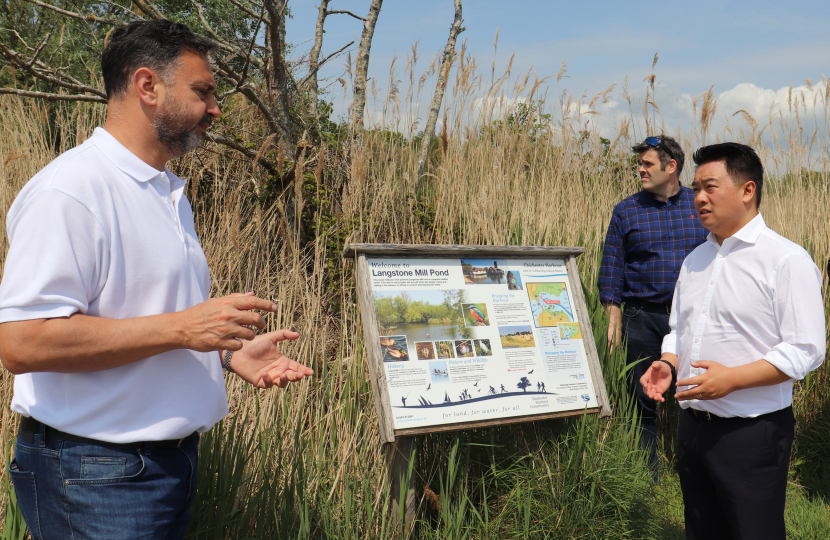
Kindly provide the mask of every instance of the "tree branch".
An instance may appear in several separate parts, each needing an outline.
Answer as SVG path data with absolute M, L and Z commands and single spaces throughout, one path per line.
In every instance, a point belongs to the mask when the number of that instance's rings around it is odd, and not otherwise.
M 165 19 L 164 15 L 148 0 L 133 0 L 133 3 L 147 16 L 157 20 L 160 19 Z
M 422 139 L 418 164 L 418 176 L 416 180 L 416 193 L 420 191 L 422 185 L 423 173 L 437 122 L 437 118 L 441 107 L 451 66 L 455 55 L 455 47 L 458 35 L 465 30 L 462 26 L 462 0 L 454 0 L 455 8 L 455 15 L 438 73 L 438 80 Z
M 366 18 L 358 16 L 350 11 L 346 10 L 331 10 L 326 12 L 326 15 L 341 14 L 346 14 L 361 21 L 366 22 L 367 20 Z
M 63 80 L 43 73 L 34 68 L 33 64 L 37 63 L 36 59 L 31 59 L 23 54 L 8 48 L 0 41 L 0 51 L 8 60 L 36 78 L 70 90 L 81 92 L 88 92 L 106 99 L 106 94 L 94 88 L 74 82 L 67 82 Z
M 89 22 L 96 22 L 118 27 L 123 26 L 127 24 L 122 21 L 114 19 L 110 19 L 96 16 L 92 14 L 86 16 L 81 14 L 65 10 L 39 0 L 24 0 L 30 3 L 46 8 L 66 16 Z M 135 1 L 139 2 L 142 0 L 137 0 Z
M 240 145 L 233 141 L 219 134 L 209 132 L 206 134 L 207 138 L 216 143 L 228 147 L 241 153 L 252 159 L 255 158 L 257 153 Z M 273 163 L 261 156 L 257 162 L 271 174 L 279 178 L 280 176 L 276 166 Z
M 382 4 L 382 0 L 372 0 L 367 19 L 362 32 L 355 64 L 355 77 L 353 85 L 353 100 L 351 126 L 352 144 L 363 140 L 364 112 L 366 103 L 367 77 L 371 46 L 375 27 Z
M 0 94 L 15 95 L 32 98 L 40 98 L 52 101 L 89 102 L 103 103 L 106 104 L 107 100 L 101 97 L 78 94 L 55 94 L 43 92 L 23 90 L 11 88 L 0 88 Z
M 321 61 L 317 63 L 317 66 L 312 68 L 308 74 L 298 83 L 298 87 L 303 86 L 327 61 L 339 54 L 349 47 L 355 43 L 352 41 L 347 44 L 325 58 Z
M 249 86 L 243 83 L 241 75 L 237 73 L 222 59 L 217 56 L 215 59 L 217 65 L 220 69 L 224 77 L 233 83 L 239 91 L 255 104 L 267 121 L 270 131 L 274 133 L 278 132 L 276 120 L 268 104 Z
M 259 17 L 259 15 L 255 12 L 246 6 L 236 0 L 229 0 L 232 4 L 244 12 L 253 17 Z M 266 24 L 269 25 L 271 24 L 270 18 L 264 17 L 263 19 Z

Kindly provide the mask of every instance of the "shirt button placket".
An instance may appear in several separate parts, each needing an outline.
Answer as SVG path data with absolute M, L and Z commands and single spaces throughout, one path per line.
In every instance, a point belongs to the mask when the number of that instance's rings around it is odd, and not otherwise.
M 710 306 L 714 293 L 714 289 L 721 270 L 724 263 L 724 254 L 721 250 L 717 255 L 710 280 L 705 292 L 700 314 L 695 328 L 694 341 L 692 348 L 691 361 L 700 361 L 700 353 L 702 336 L 708 315 Z M 698 375 L 702 373 L 701 368 L 691 368 L 692 375 Z

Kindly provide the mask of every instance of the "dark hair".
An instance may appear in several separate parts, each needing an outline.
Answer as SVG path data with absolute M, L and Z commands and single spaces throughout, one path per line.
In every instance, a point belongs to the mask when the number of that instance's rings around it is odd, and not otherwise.
M 661 165 L 661 170 L 665 170 L 670 160 L 674 159 L 677 166 L 677 175 L 680 176 L 685 162 L 685 154 L 681 146 L 675 139 L 670 136 L 664 135 L 659 135 L 660 143 L 656 146 L 649 145 L 645 141 L 632 147 L 633 152 L 641 154 L 650 150 L 655 150 L 658 154 Z
M 216 48 L 212 42 L 193 33 L 186 25 L 162 19 L 149 21 L 138 21 L 130 23 L 113 31 L 102 55 L 101 66 L 107 99 L 127 91 L 131 78 L 135 71 L 143 67 L 149 68 L 156 72 L 165 80 L 171 68 L 178 60 L 185 49 L 206 56 Z
M 756 208 L 760 207 L 762 192 L 764 171 L 761 160 L 754 149 L 746 145 L 731 142 L 703 146 L 694 152 L 693 159 L 697 167 L 710 162 L 723 161 L 727 173 L 736 185 L 742 185 L 747 182 L 751 181 L 755 183 L 756 189 L 755 196 Z

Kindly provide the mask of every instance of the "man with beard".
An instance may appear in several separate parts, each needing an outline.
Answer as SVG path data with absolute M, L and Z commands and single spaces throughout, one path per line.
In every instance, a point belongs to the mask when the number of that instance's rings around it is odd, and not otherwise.
M 168 161 L 196 148 L 220 111 L 213 96 L 216 86 L 207 57 L 213 46 L 181 24 L 162 20 L 132 23 L 113 32 L 102 58 L 102 72 L 108 99 L 107 120 L 86 142 L 56 158 L 23 188 L 7 214 L 10 247 L 0 288 L 0 361 L 16 376 L 12 409 L 22 416 L 10 473 L 22 513 L 34 539 L 99 538 L 182 538 L 186 532 L 196 486 L 198 433 L 205 432 L 229 412 L 222 367 L 259 388 L 282 387 L 312 374 L 312 370 L 284 356 L 277 347 L 279 341 L 299 338 L 288 329 L 256 335 L 266 324 L 258 311 L 275 312 L 275 303 L 248 293 L 209 299 L 210 275 L 181 179 L 164 166 Z

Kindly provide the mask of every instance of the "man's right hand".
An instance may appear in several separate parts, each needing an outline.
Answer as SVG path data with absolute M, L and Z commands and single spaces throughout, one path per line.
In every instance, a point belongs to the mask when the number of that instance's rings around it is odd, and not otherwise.
M 606 314 L 609 316 L 609 321 L 607 338 L 607 342 L 612 351 L 614 348 L 619 346 L 621 339 L 622 327 L 622 313 L 619 305 L 607 303 L 609 304 L 604 304 Z
M 273 302 L 256 297 L 250 292 L 233 294 L 223 297 L 210 299 L 177 314 L 181 323 L 182 335 L 182 344 L 185 348 L 202 352 L 222 350 L 240 350 L 243 344 L 238 340 L 252 340 L 257 334 L 250 326 L 263 331 L 265 324 L 264 318 L 253 310 L 273 312 L 278 308 Z
M 654 361 L 641 378 L 640 382 L 647 396 L 652 399 L 659 402 L 665 402 L 663 395 L 670 387 L 672 382 L 672 376 L 671 369 L 664 361 Z

